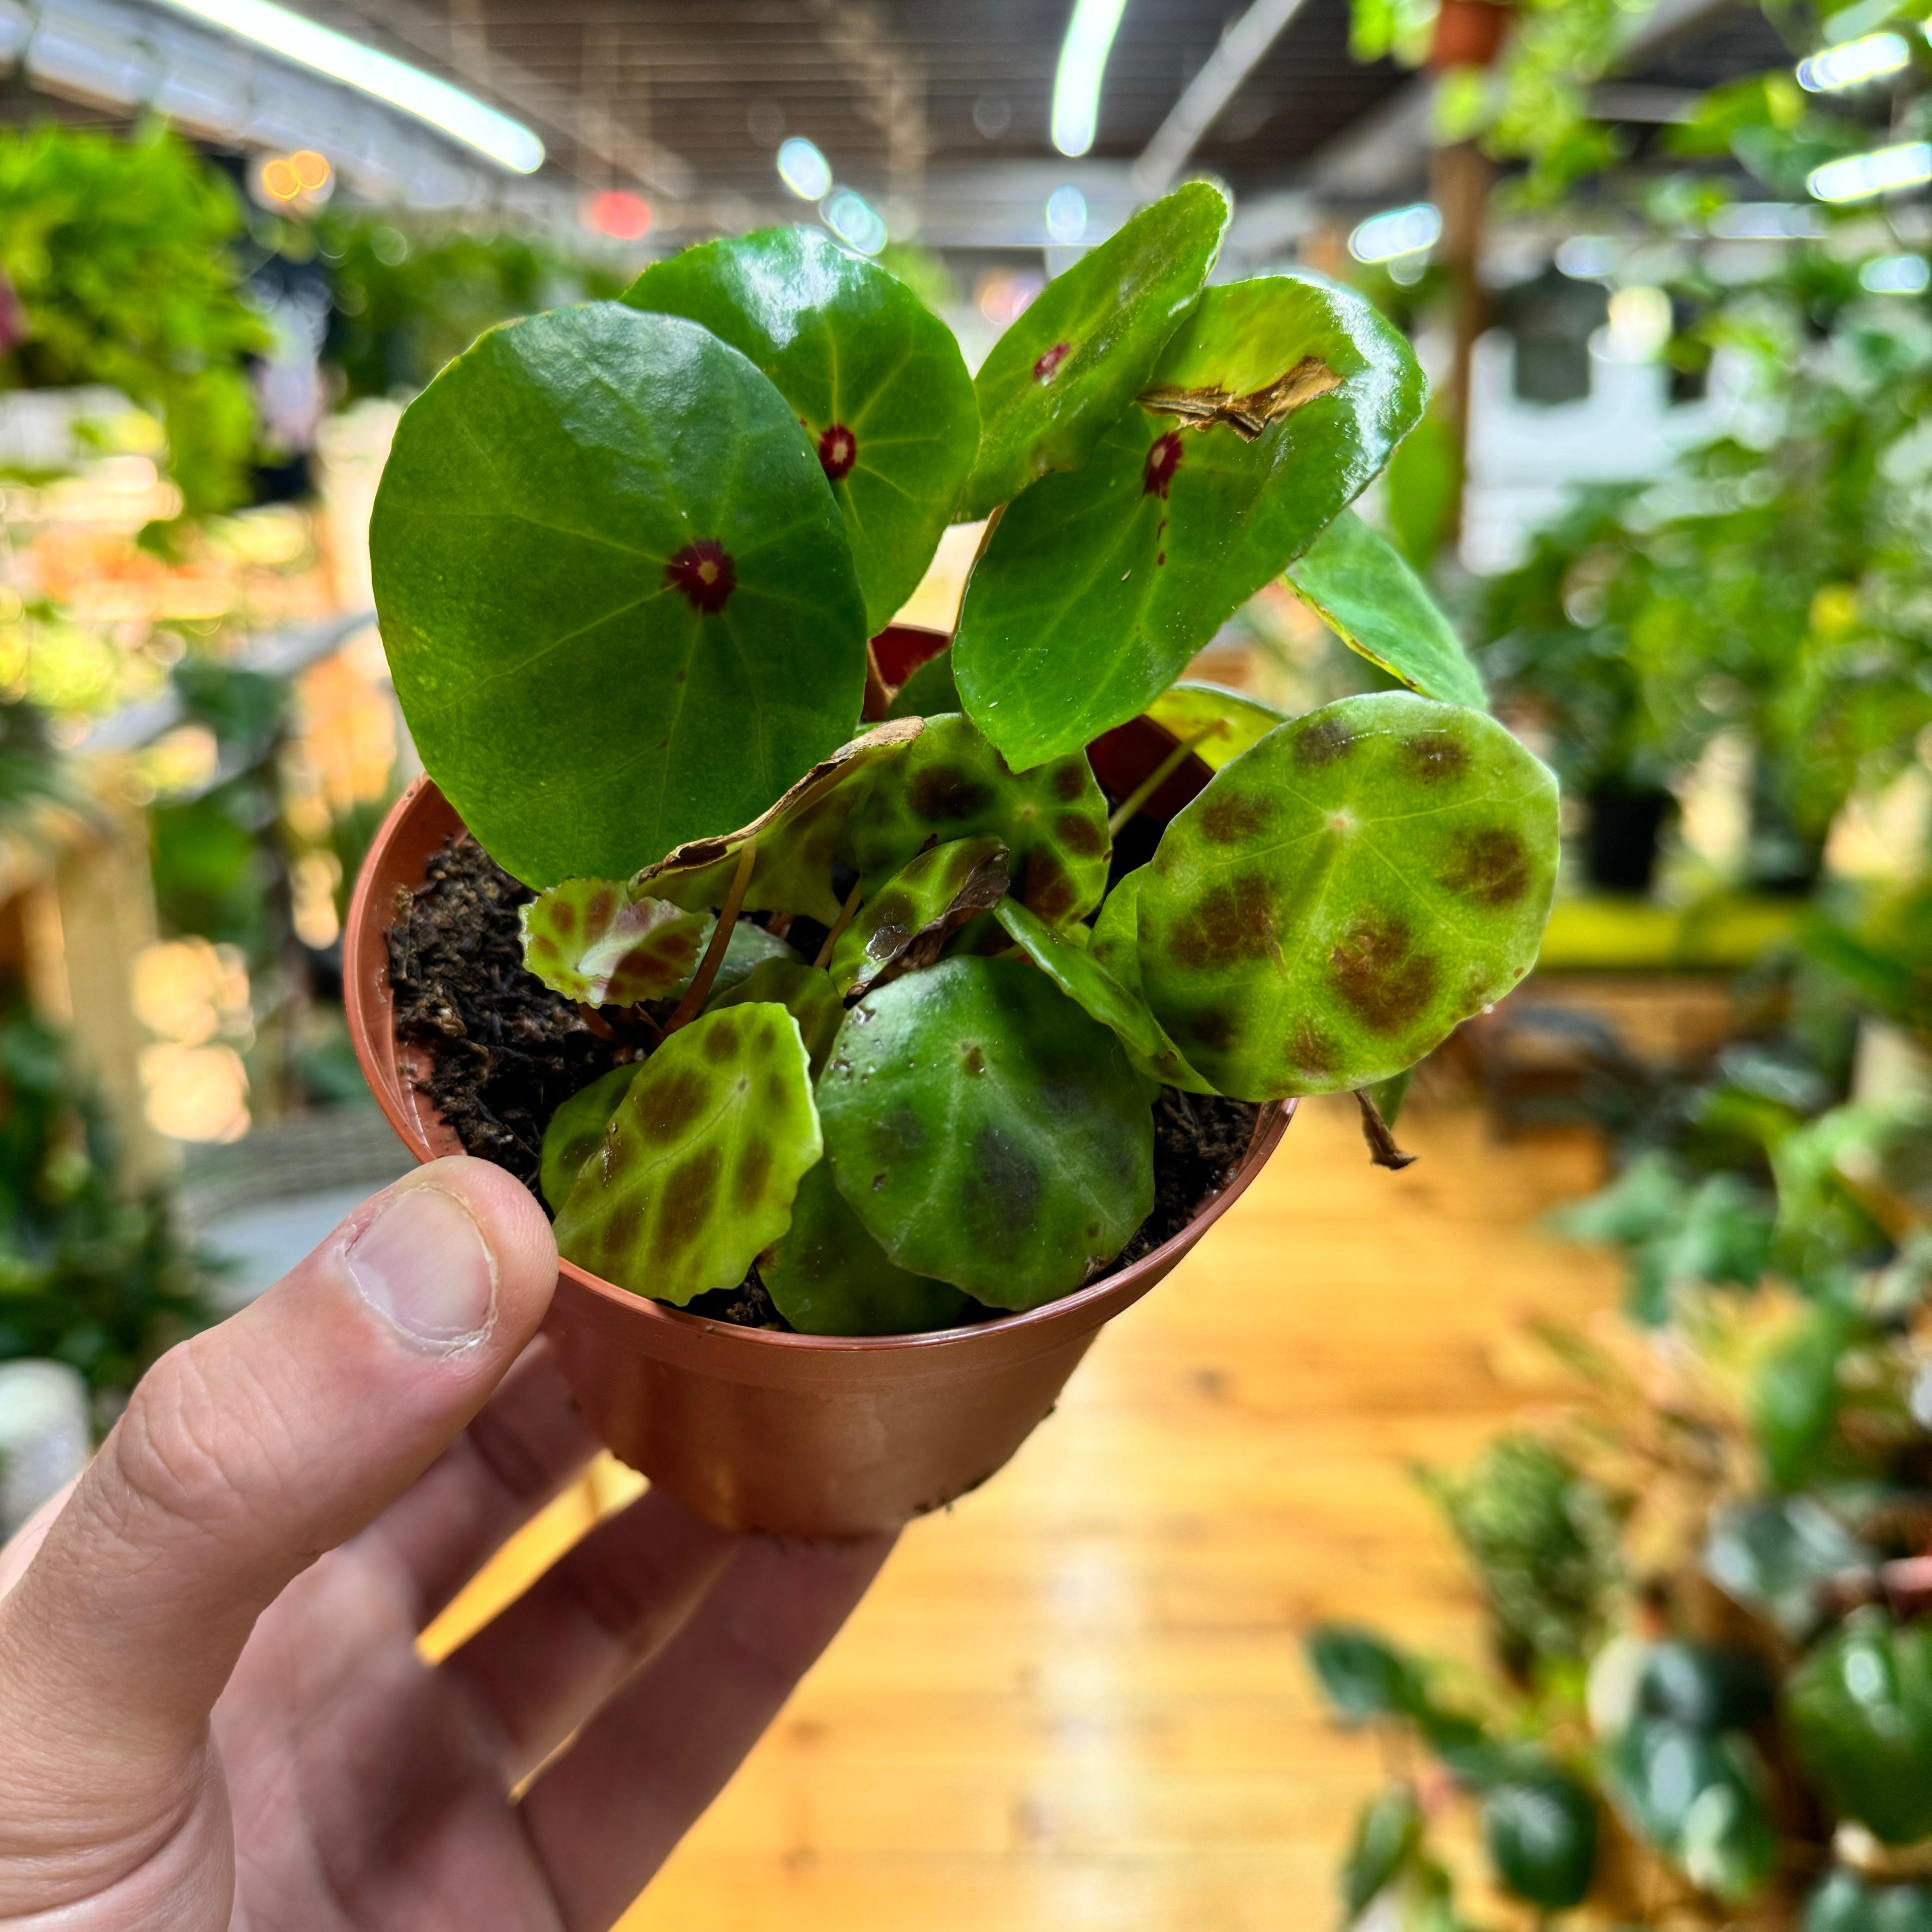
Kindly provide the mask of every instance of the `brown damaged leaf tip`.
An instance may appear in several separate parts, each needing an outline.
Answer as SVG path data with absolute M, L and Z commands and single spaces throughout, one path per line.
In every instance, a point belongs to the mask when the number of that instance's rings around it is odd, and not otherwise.
M 1154 386 L 1141 392 L 1136 400 L 1149 413 L 1178 417 L 1187 428 L 1203 430 L 1224 422 L 1245 441 L 1255 441 L 1270 426 L 1316 398 L 1338 388 L 1344 379 L 1318 358 L 1309 355 L 1265 388 L 1239 396 L 1218 386 L 1189 388 L 1167 386 Z
M 1361 1111 L 1363 1132 L 1374 1165 L 1397 1172 L 1416 1162 L 1418 1156 L 1400 1150 L 1390 1128 L 1383 1119 L 1373 1099 L 1366 1089 L 1356 1089 L 1354 1093 Z

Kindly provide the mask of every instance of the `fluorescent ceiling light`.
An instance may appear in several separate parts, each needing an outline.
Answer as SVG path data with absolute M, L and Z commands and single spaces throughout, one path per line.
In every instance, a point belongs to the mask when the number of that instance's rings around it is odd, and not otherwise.
M 1875 292 L 1910 294 L 1923 292 L 1932 282 L 1932 267 L 1921 254 L 1900 254 L 1877 258 L 1866 262 L 1860 270 L 1859 281 L 1866 290 Z
M 1880 32 L 1828 49 L 1798 63 L 1795 73 L 1800 86 L 1810 92 L 1826 92 L 1845 88 L 1896 73 L 1909 64 L 1910 54 L 1906 41 L 1895 33 Z
M 542 166 L 546 154 L 542 141 L 530 128 L 488 106 L 470 94 L 419 69 L 266 0 L 165 0 L 168 5 L 406 112 L 513 172 L 530 174 Z
M 1380 263 L 1432 249 L 1442 232 L 1442 220 L 1433 205 L 1421 202 L 1369 217 L 1353 231 L 1348 245 L 1352 256 L 1365 264 Z
M 1046 204 L 1046 224 L 1048 236 L 1054 242 L 1064 245 L 1078 244 L 1084 238 L 1088 225 L 1089 208 L 1081 189 L 1070 184 L 1055 189 Z
M 1807 186 L 1815 199 L 1828 202 L 1843 202 L 1867 199 L 1886 192 L 1922 184 L 1932 179 L 1932 145 L 1921 142 L 1895 145 L 1828 163 L 1810 172 Z
M 777 152 L 776 166 L 780 178 L 790 190 L 801 199 L 816 202 L 825 196 L 832 184 L 832 172 L 824 154 L 814 143 L 802 136 L 791 136 L 782 142 Z
M 1076 0 L 1062 46 L 1055 78 L 1052 110 L 1052 139 L 1058 150 L 1070 158 L 1083 156 L 1092 148 L 1096 134 L 1099 100 L 1106 66 L 1126 0 Z
M 856 251 L 868 256 L 878 254 L 890 238 L 885 221 L 858 193 L 846 188 L 832 194 L 821 207 L 820 214 L 836 237 Z

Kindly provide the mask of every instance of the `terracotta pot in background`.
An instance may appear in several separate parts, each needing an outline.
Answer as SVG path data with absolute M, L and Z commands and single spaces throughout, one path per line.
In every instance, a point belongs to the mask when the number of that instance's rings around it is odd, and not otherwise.
M 1440 0 L 1427 64 L 1431 70 L 1439 71 L 1460 66 L 1486 68 L 1495 63 L 1511 21 L 1512 8 L 1496 0 Z
M 565 1262 L 546 1326 L 574 1394 L 602 1439 L 622 1460 L 706 1518 L 730 1528 L 811 1536 L 853 1535 L 896 1527 L 973 1489 L 998 1470 L 1048 1413 L 1100 1326 L 1162 1280 L 1253 1178 L 1281 1139 L 1293 1102 L 1266 1108 L 1234 1180 L 1181 1234 L 1118 1274 L 1040 1309 L 952 1330 L 910 1336 L 854 1338 L 808 1336 L 753 1330 L 704 1318 L 624 1291 Z M 358 879 L 344 935 L 344 994 L 349 1026 L 362 1070 L 388 1121 L 421 1161 L 463 1150 L 412 1076 L 423 1070 L 413 1049 L 394 1036 L 386 937 L 400 897 L 421 886 L 429 858 L 462 824 L 434 783 L 424 778 L 404 794 L 377 835 Z M 1095 761 L 1149 772 L 1174 740 L 1143 720 L 1099 745 Z M 1206 782 L 1206 769 L 1192 760 L 1159 796 L 1165 817 Z

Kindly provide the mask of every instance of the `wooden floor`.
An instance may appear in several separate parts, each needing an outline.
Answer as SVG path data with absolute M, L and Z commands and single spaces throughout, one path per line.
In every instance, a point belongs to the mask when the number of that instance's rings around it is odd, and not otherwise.
M 1406 1116 L 1402 1138 L 1424 1159 L 1400 1176 L 1368 1166 L 1349 1102 L 1306 1104 L 1270 1169 L 1176 1275 L 1103 1334 L 1056 1413 L 989 1486 L 908 1532 L 876 1590 L 755 1756 L 627 1919 L 624 1932 L 1294 1932 L 1334 1924 L 1335 1865 L 1357 1804 L 1376 1780 L 1370 1748 L 1324 1721 L 1304 1674 L 1298 1634 L 1322 1617 L 1366 1618 L 1430 1650 L 1472 1654 L 1478 1646 L 1474 1604 L 1408 1471 L 1416 1461 L 1459 1461 L 1528 1400 L 1497 1365 L 1522 1313 L 1581 1316 L 1614 1297 L 1612 1265 L 1544 1236 L 1532 1224 L 1543 1208 L 1595 1184 L 1598 1156 L 1585 1140 L 1495 1142 L 1472 1111 Z M 580 1521 L 584 1503 L 568 1504 L 535 1540 L 554 1544 Z M 513 1556 L 488 1594 L 532 1559 Z

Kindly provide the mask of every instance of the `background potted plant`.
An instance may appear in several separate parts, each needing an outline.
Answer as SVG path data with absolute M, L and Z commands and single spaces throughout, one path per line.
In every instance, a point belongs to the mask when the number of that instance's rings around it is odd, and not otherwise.
M 1046 290 L 969 380 L 950 332 L 889 274 L 804 229 L 706 244 L 646 271 L 624 298 L 542 315 L 485 334 L 406 412 L 384 477 L 371 536 L 378 604 L 398 694 L 428 770 L 374 845 L 350 921 L 346 989 L 356 1043 L 380 1100 L 420 1155 L 463 1144 L 517 1167 L 551 1204 L 565 1262 L 552 1329 L 580 1400 L 617 1453 L 722 1522 L 830 1534 L 896 1523 L 985 1479 L 1039 1421 L 1099 1324 L 1165 1274 L 1266 1157 L 1297 1094 L 1364 1089 L 1400 1074 L 1528 970 L 1548 910 L 1557 855 L 1555 780 L 1490 718 L 1454 634 L 1390 548 L 1346 509 L 1420 416 L 1425 385 L 1405 343 L 1357 296 L 1300 275 L 1205 288 L 1228 214 L 1218 190 L 1196 183 L 1151 206 Z M 1248 699 L 1174 681 L 1242 601 L 1289 567 L 1298 588 L 1347 639 L 1408 685 L 1285 720 Z M 892 692 L 874 649 L 952 519 L 988 519 L 953 640 Z

